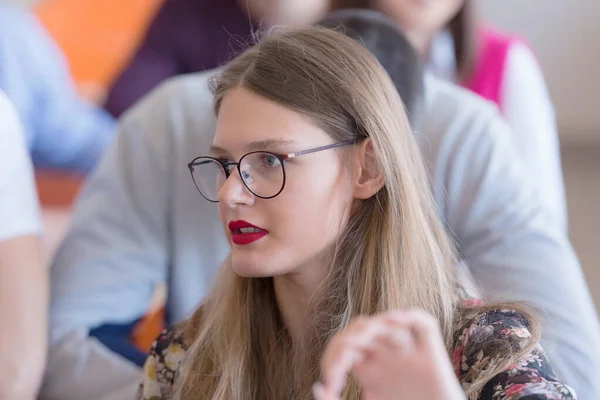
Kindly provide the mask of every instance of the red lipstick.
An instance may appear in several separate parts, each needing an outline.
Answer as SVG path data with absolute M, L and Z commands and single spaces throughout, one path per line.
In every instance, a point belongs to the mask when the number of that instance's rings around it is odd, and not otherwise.
M 229 222 L 228 226 L 232 234 L 232 240 L 234 244 L 239 245 L 246 245 L 257 241 L 268 234 L 269 232 L 261 228 L 242 220 L 238 220 Z

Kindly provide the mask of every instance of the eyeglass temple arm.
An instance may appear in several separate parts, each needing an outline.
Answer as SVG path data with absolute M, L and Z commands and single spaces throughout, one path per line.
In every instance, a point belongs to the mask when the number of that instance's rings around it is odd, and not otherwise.
M 284 157 L 287 159 L 292 158 L 321 151 L 353 144 L 356 143 L 352 140 L 346 140 L 348 141 L 343 141 L 320 147 L 289 154 Z

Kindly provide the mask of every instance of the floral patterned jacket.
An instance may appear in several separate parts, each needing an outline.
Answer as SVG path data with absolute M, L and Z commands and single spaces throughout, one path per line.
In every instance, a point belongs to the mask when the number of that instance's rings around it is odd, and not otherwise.
M 461 384 L 466 388 L 486 366 L 495 361 L 485 350 L 492 344 L 497 345 L 499 341 L 516 350 L 530 338 L 530 332 L 522 315 L 510 310 L 497 309 L 478 314 L 465 323 L 455 334 L 455 343 L 452 359 L 456 374 Z M 577 399 L 574 391 L 566 385 L 559 382 L 554 375 L 549 361 L 539 345 L 531 352 L 517 362 L 488 381 L 472 398 L 480 400 L 566 400 Z M 174 384 L 177 372 L 185 356 L 186 350 L 181 332 L 176 329 L 164 332 L 158 337 L 153 346 L 144 368 L 144 375 L 139 391 L 138 400 L 169 400 L 174 398 Z

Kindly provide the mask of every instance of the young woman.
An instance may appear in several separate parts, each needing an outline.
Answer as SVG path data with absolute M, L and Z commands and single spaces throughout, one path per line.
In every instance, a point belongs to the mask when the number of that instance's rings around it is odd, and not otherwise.
M 189 166 L 195 185 L 206 200 L 217 202 L 225 233 L 232 248 L 214 288 L 190 320 L 159 336 L 145 365 L 139 399 L 307 399 L 314 395 L 321 399 L 387 399 L 396 398 L 427 399 L 502 398 L 573 399 L 572 390 L 556 380 L 537 341 L 538 329 L 534 321 L 515 307 L 474 305 L 461 299 L 455 280 L 455 258 L 449 241 L 432 205 L 425 170 L 395 87 L 379 63 L 357 42 L 336 32 L 320 28 L 310 28 L 271 35 L 230 63 L 214 82 L 215 109 L 218 116 L 216 133 L 210 154 L 193 159 Z
M 523 160 L 535 177 L 544 200 L 553 214 L 566 229 L 567 221 L 564 187 L 560 159 L 559 142 L 554 111 L 544 79 L 534 54 L 522 39 L 478 23 L 475 0 L 449 0 L 427 1 L 399 0 L 332 0 L 333 8 L 370 8 L 380 11 L 398 23 L 417 50 L 421 53 L 428 68 L 436 76 L 455 82 L 497 104 L 514 134 L 514 138 Z

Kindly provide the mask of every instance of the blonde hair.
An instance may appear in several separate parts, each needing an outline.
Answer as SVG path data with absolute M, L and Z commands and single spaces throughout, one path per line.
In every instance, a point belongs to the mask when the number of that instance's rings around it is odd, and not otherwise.
M 267 37 L 231 62 L 213 83 L 215 109 L 218 114 L 224 96 L 233 88 L 242 87 L 304 115 L 338 141 L 371 139 L 386 184 L 374 197 L 360 202 L 333 251 L 326 279 L 319 292 L 319 300 L 311 317 L 306 341 L 295 344 L 287 331 L 277 308 L 272 278 L 246 278 L 235 275 L 227 260 L 222 267 L 215 286 L 192 318 L 184 327 L 184 337 L 190 348 L 177 380 L 178 399 L 311 399 L 311 385 L 319 379 L 319 361 L 328 340 L 354 317 L 419 306 L 439 321 L 446 347 L 450 351 L 456 326 L 461 320 L 453 249 L 434 208 L 425 167 L 409 127 L 401 99 L 385 71 L 365 48 L 346 36 L 323 28 L 312 27 L 277 33 Z M 360 389 L 351 380 L 343 392 L 343 399 L 360 399 Z

